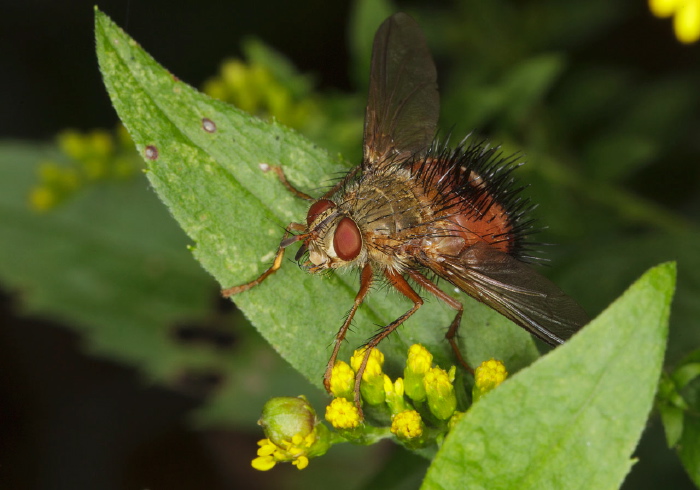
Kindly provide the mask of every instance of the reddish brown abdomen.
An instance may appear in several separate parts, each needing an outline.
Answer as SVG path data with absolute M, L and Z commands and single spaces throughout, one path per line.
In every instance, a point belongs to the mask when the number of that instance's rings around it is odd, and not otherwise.
M 491 193 L 482 178 L 473 171 L 463 170 L 459 172 L 446 162 L 431 158 L 414 163 L 414 169 L 420 167 L 420 174 L 429 177 L 420 179 L 421 189 L 416 195 L 423 205 L 434 211 L 432 228 L 435 235 L 448 235 L 431 240 L 431 245 L 437 248 L 436 252 L 448 255 L 457 255 L 464 249 L 472 246 L 481 241 L 505 253 L 513 253 L 516 248 L 515 242 L 518 237 L 513 233 L 514 227 L 506 207 Z M 425 171 L 433 165 L 440 171 Z

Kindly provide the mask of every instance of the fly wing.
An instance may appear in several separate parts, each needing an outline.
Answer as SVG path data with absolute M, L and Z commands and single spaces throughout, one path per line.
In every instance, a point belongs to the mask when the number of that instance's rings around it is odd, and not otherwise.
M 483 244 L 471 247 L 452 260 L 446 257 L 440 261 L 430 261 L 423 264 L 436 273 L 479 301 L 484 303 L 551 345 L 561 344 L 588 322 L 590 318 L 579 305 L 552 282 L 525 264 L 511 256 Z
M 368 101 L 365 118 L 363 159 L 362 168 L 364 172 L 378 164 L 389 161 L 404 158 L 423 151 L 429 147 L 435 135 L 439 113 L 439 98 L 436 69 L 424 37 L 417 23 L 408 14 L 398 13 L 385 20 L 375 35 L 371 63 Z

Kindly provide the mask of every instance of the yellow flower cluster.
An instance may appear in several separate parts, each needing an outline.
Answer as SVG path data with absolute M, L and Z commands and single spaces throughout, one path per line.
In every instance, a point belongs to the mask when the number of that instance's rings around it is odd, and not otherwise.
M 227 59 L 221 65 L 219 75 L 206 81 L 203 86 L 203 91 L 212 97 L 232 104 L 244 111 L 265 118 L 272 117 L 283 124 L 296 129 L 301 129 L 320 113 L 317 103 L 308 96 L 295 94 L 277 78 L 270 68 L 257 62 L 246 63 L 237 59 Z
M 676 36 L 679 41 L 686 44 L 694 43 L 700 39 L 700 0 L 649 0 L 649 7 L 651 11 L 655 16 L 660 18 L 673 17 L 673 25 Z
M 336 430 L 335 434 L 317 420 L 315 413 L 304 397 L 271 399 L 265 406 L 260 423 L 264 428 L 267 438 L 260 441 L 257 456 L 252 462 L 253 467 L 263 471 L 271 469 L 277 462 L 291 462 L 300 469 L 307 467 L 310 458 L 324 454 L 329 447 L 338 442 L 348 441 L 360 444 L 370 444 L 392 435 L 406 447 L 416 449 L 432 444 L 439 444 L 465 413 L 457 410 L 457 396 L 454 384 L 456 372 L 455 366 L 445 370 L 433 364 L 433 357 L 424 346 L 415 343 L 409 350 L 403 376 L 393 380 L 383 372 L 384 356 L 377 348 L 368 352 L 364 349 L 355 350 L 349 364 L 338 360 L 331 371 L 330 390 L 335 397 L 326 408 L 325 418 Z M 474 402 L 506 380 L 507 372 L 502 362 L 492 359 L 481 364 L 475 371 Z M 361 399 L 371 413 L 370 422 L 363 421 L 361 412 L 355 403 L 355 381 L 364 361 L 365 366 L 360 383 Z M 386 422 L 373 426 L 371 420 Z
M 449 373 L 446 371 L 436 366 L 429 369 L 425 374 L 423 379 L 429 408 L 436 417 L 441 420 L 447 420 L 453 415 L 456 409 L 457 403 L 453 382 L 454 382 L 456 368 L 453 365 Z
M 140 166 L 140 160 L 133 150 L 133 144 L 123 127 L 119 126 L 115 134 L 102 130 L 95 130 L 85 133 L 72 130 L 62 131 L 56 138 L 58 147 L 69 162 L 65 165 L 52 160 L 41 163 L 38 168 L 38 182 L 29 193 L 30 208 L 41 212 L 50 210 L 70 197 L 83 186 L 90 182 L 101 180 L 120 179 L 132 176 Z
M 336 397 L 352 400 L 354 396 L 354 389 L 355 373 L 349 364 L 348 364 L 343 361 L 337 361 L 333 367 L 330 384 L 331 393 Z
M 449 371 L 433 365 L 433 356 L 421 344 L 415 344 L 409 348 L 404 376 L 393 380 L 383 372 L 384 355 L 377 349 L 373 349 L 368 355 L 360 386 L 361 399 L 366 404 L 381 412 L 388 412 L 391 418 L 391 432 L 400 440 L 412 447 L 420 447 L 430 440 L 423 437 L 425 433 L 424 417 L 428 417 L 431 421 L 446 430 L 448 420 L 457 413 L 457 398 L 453 384 L 455 377 L 456 367 L 452 366 Z M 366 351 L 361 349 L 354 352 L 349 365 L 342 361 L 338 361 L 333 368 L 330 381 L 331 391 L 336 397 L 326 410 L 326 419 L 338 430 L 354 429 L 361 424 L 360 413 L 354 405 L 354 387 L 355 377 L 366 355 Z

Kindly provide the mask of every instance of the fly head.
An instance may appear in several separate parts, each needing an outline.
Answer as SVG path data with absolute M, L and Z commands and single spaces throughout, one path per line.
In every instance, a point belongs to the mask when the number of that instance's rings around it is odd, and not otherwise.
M 347 211 L 330 199 L 321 199 L 312 204 L 307 214 L 307 231 L 303 246 L 295 258 L 299 261 L 303 260 L 303 256 L 308 252 L 308 260 L 301 264 L 313 273 L 328 269 L 335 269 L 346 266 L 361 265 L 366 261 L 367 253 L 360 227 Z

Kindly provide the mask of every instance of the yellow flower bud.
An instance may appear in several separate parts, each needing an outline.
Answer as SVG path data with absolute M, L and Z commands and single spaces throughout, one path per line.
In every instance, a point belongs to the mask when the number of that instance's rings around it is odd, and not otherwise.
M 424 400 L 426 396 L 423 380 L 426 372 L 431 368 L 433 356 L 425 347 L 420 344 L 414 344 L 409 348 L 406 366 L 404 370 L 404 383 L 406 395 L 413 400 L 419 402 Z
M 424 426 L 421 417 L 417 411 L 413 410 L 407 410 L 397 414 L 392 418 L 391 431 L 394 434 L 400 439 L 405 440 L 409 440 L 417 438 L 423 434 Z
M 433 367 L 426 372 L 424 379 L 424 384 L 429 407 L 431 412 L 440 420 L 446 420 L 450 418 L 456 409 L 457 403 L 455 391 L 449 373 L 438 367 Z
M 506 379 L 508 374 L 504 364 L 500 361 L 493 359 L 481 363 L 475 370 L 475 383 L 472 392 L 474 402 L 490 391 L 494 389 Z
M 332 369 L 330 384 L 330 392 L 336 397 L 341 397 L 350 400 L 354 399 L 354 388 L 355 374 L 351 367 L 343 361 L 337 361 Z
M 327 406 L 325 417 L 335 429 L 352 429 L 358 427 L 361 421 L 358 409 L 353 403 L 343 398 L 336 398 Z
M 384 355 L 379 349 L 373 348 L 370 354 L 365 370 L 363 374 L 363 378 L 377 375 L 382 373 L 382 369 L 384 361 Z M 363 347 L 354 351 L 350 363 L 353 369 L 356 373 L 359 369 L 365 354 L 367 348 Z

